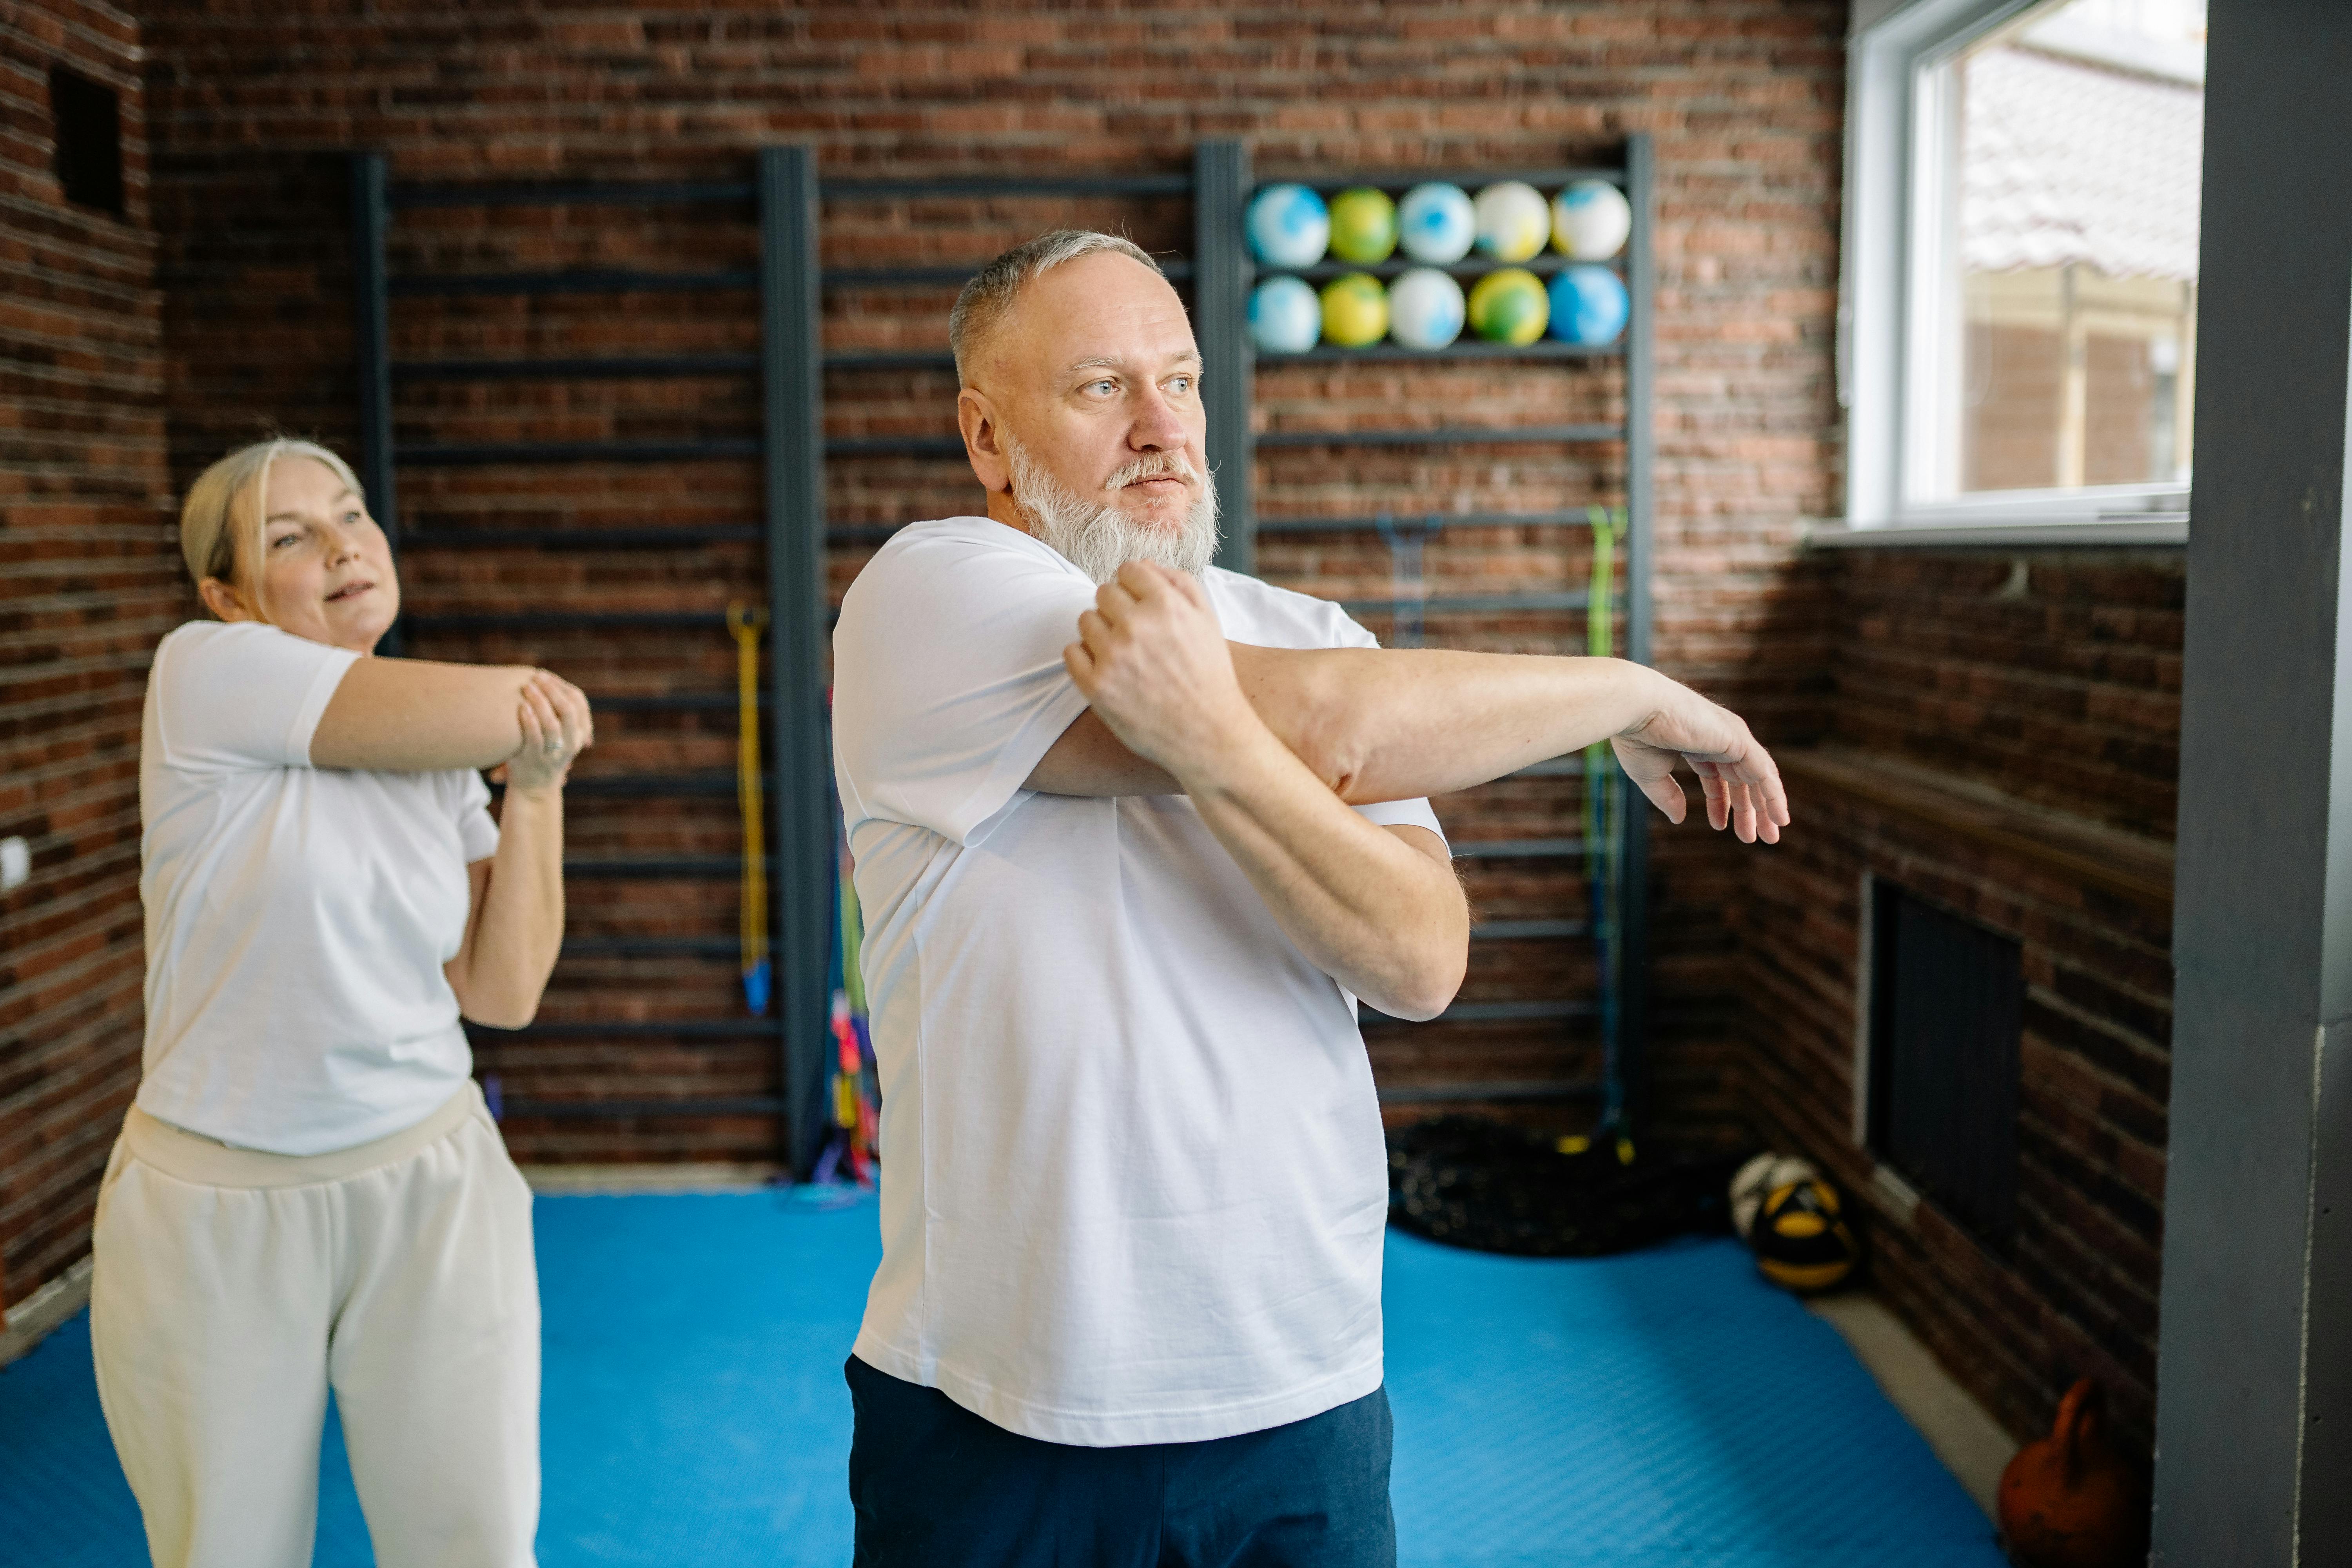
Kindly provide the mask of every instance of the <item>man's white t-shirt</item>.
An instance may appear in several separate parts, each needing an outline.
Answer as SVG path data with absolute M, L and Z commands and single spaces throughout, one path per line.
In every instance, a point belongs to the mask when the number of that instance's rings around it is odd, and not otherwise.
M 157 649 L 145 697 L 141 767 L 147 1019 L 139 1108 L 167 1123 L 235 1145 L 293 1156 L 362 1144 L 420 1122 L 464 1085 L 471 1071 L 470 1052 L 443 967 L 460 949 L 470 904 L 467 864 L 492 857 L 499 838 L 483 779 L 470 771 L 399 773 L 313 768 L 308 754 L 316 725 L 355 655 L 260 624 L 190 623 L 168 634 Z
M 1060 657 L 1097 586 L 1053 549 L 990 519 L 965 517 L 911 524 L 892 537 L 847 591 L 835 633 L 835 763 L 866 923 L 862 962 L 880 1072 L 883 1253 L 854 1352 L 880 1372 L 932 1387 L 1001 1427 L 1051 1442 L 1113 1446 L 1211 1439 L 1304 1419 L 1370 1393 L 1381 1384 L 1381 1263 L 1388 1196 L 1381 1116 L 1351 996 L 1299 952 L 1184 795 L 1076 799 L 1022 788 L 1035 764 L 1087 705 Z M 1213 569 L 1205 587 L 1228 639 L 1284 648 L 1377 646 L 1335 605 Z M 1372 822 L 1439 827 L 1426 800 L 1359 808 Z

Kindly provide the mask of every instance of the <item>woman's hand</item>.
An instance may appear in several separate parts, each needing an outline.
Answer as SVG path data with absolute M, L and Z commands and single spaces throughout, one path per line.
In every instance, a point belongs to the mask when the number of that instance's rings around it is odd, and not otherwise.
M 1670 694 L 1643 722 L 1612 739 L 1620 764 L 1647 797 L 1677 824 L 1686 813 L 1686 796 L 1673 773 L 1677 760 L 1687 763 L 1702 784 L 1710 826 L 1719 831 L 1728 826 L 1742 843 L 1776 843 L 1790 819 L 1785 790 L 1775 763 L 1738 716 L 1675 682 L 1663 681 Z
M 523 689 L 517 713 L 522 742 L 515 753 L 493 773 L 510 790 L 533 794 L 562 788 L 572 762 L 593 742 L 593 720 L 586 697 L 578 688 L 546 670 L 535 670 Z

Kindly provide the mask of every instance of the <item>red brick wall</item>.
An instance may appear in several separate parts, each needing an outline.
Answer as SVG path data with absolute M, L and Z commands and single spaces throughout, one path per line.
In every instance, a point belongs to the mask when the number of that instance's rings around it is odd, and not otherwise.
M 1837 484 L 1831 363 L 1845 9 L 1832 0 L 1686 0 L 1039 9 L 1013 5 L 549 10 L 513 5 L 297 13 L 245 0 L 158 0 L 150 24 L 176 477 L 271 417 L 347 440 L 352 415 L 341 152 L 383 147 L 399 179 L 740 174 L 754 145 L 805 140 L 835 174 L 1183 169 L 1201 137 L 1247 137 L 1259 171 L 1556 163 L 1606 153 L 1632 130 L 1655 135 L 1659 173 L 1659 651 L 1662 663 L 1750 710 L 1769 735 L 1809 710 L 1822 652 L 1802 595 L 1778 577 L 1801 517 L 1827 511 Z M 1731 1136 L 1727 965 L 1737 860 L 1691 830 L 1661 833 L 1657 859 L 1659 1082 L 1675 1127 Z M 1620 494 L 1622 458 L 1515 450 L 1339 465 L 1310 453 L 1267 454 L 1259 471 L 1261 510 L 1297 513 L 1570 506 Z M 689 468 L 407 471 L 403 509 L 417 527 L 756 519 L 752 468 L 715 463 Z M 402 388 L 399 418 L 411 439 L 748 431 L 756 408 L 746 383 Z M 399 352 L 538 353 L 749 347 L 757 331 L 748 297 L 542 304 L 395 304 Z M 568 605 L 715 605 L 758 589 L 751 554 L 728 550 L 567 558 L 474 551 L 410 556 L 411 602 L 426 613 L 560 595 Z M 604 211 L 557 222 L 465 211 L 403 216 L 394 268 L 716 263 L 741 249 L 719 218 Z M 1124 222 L 1150 244 L 1186 244 L 1186 205 L 1009 202 L 827 210 L 828 264 L 981 260 L 1011 237 L 1065 221 Z M 1617 395 L 1616 378 L 1535 370 L 1286 372 L 1261 378 L 1263 417 L 1394 420 L 1394 405 L 1482 402 L 1512 417 Z M 773 1086 L 768 1047 L 549 1043 L 487 1048 L 510 1095 L 738 1093 Z M 697 634 L 606 647 L 432 639 L 424 652 L 541 658 L 606 691 L 725 688 L 725 639 Z M 695 970 L 673 961 L 567 961 L 547 1010 L 651 1016 L 740 1012 L 723 955 Z M 889 522 L 975 506 L 970 476 L 952 460 L 835 462 L 827 503 L 835 522 Z M 1590 1053 L 1555 1030 L 1487 1030 L 1381 1044 L 1385 1073 L 1574 1075 Z M 535 1158 L 761 1157 L 773 1142 L 764 1123 L 515 1128 Z M 1572 530 L 1465 531 L 1431 547 L 1428 569 L 1442 587 L 1490 578 L 1536 588 L 1580 583 L 1584 541 Z M 728 852 L 733 807 L 724 797 L 660 807 L 576 800 L 574 850 Z M 728 931 L 724 883 L 575 887 L 575 931 Z M 932 374 L 827 376 L 832 433 L 950 427 L 950 380 Z M 594 769 L 651 761 L 723 769 L 730 714 L 610 718 Z M 826 342 L 835 347 L 934 346 L 943 339 L 943 294 L 827 297 Z M 1386 583 L 1372 541 L 1326 538 L 1310 546 L 1268 541 L 1263 565 L 1276 580 L 1333 594 Z M 1459 837 L 1564 820 L 1574 801 L 1561 785 L 1511 785 L 1444 807 Z M 1523 996 L 1561 984 L 1557 954 L 1497 950 L 1482 955 L 1473 994 Z M 1481 876 L 1488 904 L 1543 914 L 1574 908 L 1570 880 Z M 1570 647 L 1566 619 L 1510 635 L 1512 647 Z M 837 552 L 836 586 L 864 552 Z
M 2178 551 L 2037 551 L 2009 555 L 1896 549 L 1850 552 L 1832 563 L 1834 638 L 1826 740 L 1929 764 L 1958 779 L 1988 784 L 2036 805 L 2168 842 L 2176 809 L 2184 565 Z
M 2151 1441 L 2171 996 L 2169 879 L 2177 765 L 2184 564 L 2179 551 L 2038 552 L 2016 556 L 1899 550 L 1846 552 L 1810 566 L 1831 584 L 1838 635 L 1823 753 L 1840 764 L 1835 777 L 1790 756 L 1799 826 L 1778 852 L 1753 861 L 1740 922 L 1750 1049 L 1738 1079 L 1767 1142 L 1823 1161 L 1869 1210 L 1876 1282 L 1960 1377 L 2020 1436 L 2045 1426 L 2071 1379 L 2093 1373 L 2107 1385 L 2120 1432 L 2144 1457 Z M 1882 877 L 2021 942 L 2027 990 L 2021 1058 L 2019 1223 L 2013 1246 L 1989 1247 L 1923 1201 L 1913 1213 L 1873 1183 L 1874 1160 L 1853 1142 L 1855 1030 L 1864 876 Z
M 30 839 L 32 880 L 0 900 L 0 1264 L 9 1300 L 20 1300 L 85 1252 L 97 1178 L 139 1072 L 142 968 L 136 775 L 140 706 L 149 650 L 184 606 L 165 512 L 161 322 L 148 205 L 138 27 L 126 13 L 101 4 L 38 0 L 0 13 L 0 833 Z M 54 174 L 48 71 L 58 61 L 121 94 L 127 218 L 66 204 Z

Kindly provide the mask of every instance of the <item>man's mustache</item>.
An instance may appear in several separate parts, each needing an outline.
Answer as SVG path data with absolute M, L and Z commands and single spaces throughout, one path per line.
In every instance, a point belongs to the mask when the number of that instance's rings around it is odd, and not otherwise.
M 1115 490 L 1145 479 L 1173 478 L 1196 484 L 1199 473 L 1181 453 L 1154 455 L 1138 458 L 1115 472 L 1106 483 L 1105 489 Z

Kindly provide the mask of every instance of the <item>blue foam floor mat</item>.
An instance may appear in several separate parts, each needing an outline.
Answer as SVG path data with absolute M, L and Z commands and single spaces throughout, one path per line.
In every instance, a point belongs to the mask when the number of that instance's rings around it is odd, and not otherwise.
M 1473 1255 L 1392 1234 L 1387 1258 L 1388 1375 L 1397 1429 L 1393 1490 L 1402 1563 L 1431 1568 L 2002 1568 L 1988 1522 L 1827 1326 L 1760 1281 L 1736 1243 L 1687 1243 L 1602 1261 L 1535 1261 Z M 545 1335 L 541 1563 L 548 1568 L 618 1564 L 838 1568 L 850 1559 L 851 1519 L 844 1488 L 850 1412 L 840 1373 L 878 1250 L 871 1204 L 828 1210 L 781 1194 L 541 1198 L 536 1207 Z M 91 1382 L 87 1321 L 76 1321 L 0 1375 L 0 1535 L 9 1564 L 130 1568 L 146 1561 L 137 1512 L 112 1455 Z M 352 1568 L 373 1561 L 332 1420 L 323 1447 L 318 1565 Z

